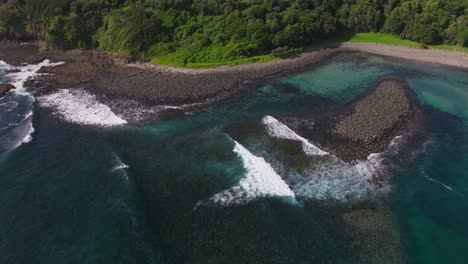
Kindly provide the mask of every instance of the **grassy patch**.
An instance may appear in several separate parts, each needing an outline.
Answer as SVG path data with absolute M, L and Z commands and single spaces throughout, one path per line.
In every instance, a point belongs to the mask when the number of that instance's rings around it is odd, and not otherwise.
M 160 52 L 154 52 L 159 55 L 151 55 L 147 56 L 153 63 L 177 67 L 194 68 L 209 68 L 223 66 L 230 66 L 253 63 L 260 62 L 265 62 L 288 57 L 299 54 L 305 50 L 303 48 L 292 49 L 279 56 L 275 56 L 271 54 L 267 54 L 249 57 L 237 56 L 230 56 L 232 50 L 236 49 L 238 44 L 233 44 L 223 47 L 218 47 L 214 46 L 208 47 L 194 54 L 185 49 L 180 48 L 168 53 Z M 421 44 L 410 40 L 406 40 L 390 34 L 380 33 L 358 33 L 353 35 L 342 34 L 331 38 L 324 38 L 309 46 L 305 49 L 307 51 L 322 46 L 330 45 L 341 42 L 365 42 L 404 46 L 414 48 L 422 48 Z M 468 48 L 454 45 L 431 45 L 427 47 L 435 49 L 464 52 L 468 53 Z
M 192 68 L 207 68 L 223 66 L 231 66 L 245 64 L 270 61 L 275 59 L 277 58 L 269 54 L 267 55 L 263 55 L 245 58 L 227 61 L 217 62 L 207 62 L 193 63 L 189 63 L 185 66 L 187 67 Z
M 443 44 L 445 45 L 430 45 L 429 47 L 434 49 L 438 49 L 451 51 L 455 51 L 468 53 L 468 48 L 466 47 L 459 46 L 455 45 L 447 45 Z
M 220 61 L 194 62 L 186 62 L 178 56 L 177 52 L 171 53 L 160 56 L 156 56 L 151 58 L 151 62 L 158 64 L 168 65 L 169 66 L 191 68 L 207 68 L 223 66 L 232 66 L 236 65 L 253 63 L 258 62 L 264 62 L 273 60 L 277 58 L 270 54 L 236 59 L 224 61 Z
M 380 33 L 358 33 L 349 39 L 349 42 L 367 42 L 380 43 L 384 44 L 405 46 L 413 48 L 421 48 L 422 46 L 421 44 L 410 40 L 405 40 L 398 37 L 390 34 Z M 460 46 L 454 45 L 449 45 L 443 44 L 445 45 L 429 45 L 428 47 L 434 49 L 438 49 L 452 51 L 456 51 L 468 53 L 468 48 Z
M 419 43 L 409 40 L 405 40 L 398 37 L 390 34 L 380 33 L 358 33 L 349 39 L 349 42 L 370 42 L 386 44 L 392 45 L 396 45 L 405 46 L 413 48 L 418 48 L 421 46 Z
M 209 68 L 223 66 L 233 66 L 237 65 L 261 62 L 265 62 L 296 55 L 304 51 L 302 48 L 291 49 L 279 55 L 266 54 L 248 57 L 242 56 L 229 56 L 229 51 L 227 52 L 219 47 L 209 47 L 194 54 L 185 49 L 180 48 L 172 52 L 155 55 L 147 55 L 147 57 L 152 63 L 167 65 L 176 67 L 195 68 Z

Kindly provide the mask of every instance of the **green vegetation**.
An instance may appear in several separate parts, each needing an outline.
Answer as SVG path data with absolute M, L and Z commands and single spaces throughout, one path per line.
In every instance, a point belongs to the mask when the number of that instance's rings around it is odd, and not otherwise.
M 357 33 L 346 41 L 353 42 L 368 42 L 386 44 L 390 45 L 394 45 L 405 46 L 413 48 L 421 48 L 423 44 L 408 40 L 402 39 L 393 35 L 384 33 Z M 428 45 L 427 47 L 429 48 L 454 51 L 464 52 L 468 53 L 468 47 L 459 46 L 457 45 L 444 44 L 440 45 Z
M 372 42 L 392 45 L 396 45 L 405 46 L 413 48 L 419 48 L 420 44 L 416 42 L 409 40 L 402 39 L 396 36 L 390 34 L 382 33 L 358 33 L 348 40 L 351 42 Z
M 241 0 L 25 0 L 0 0 L 0 39 L 33 40 L 45 41 L 51 46 L 67 49 L 72 48 L 97 48 L 165 64 L 198 68 L 222 65 L 230 65 L 270 60 L 298 52 L 302 47 L 318 45 L 327 41 L 343 39 L 356 33 L 349 41 L 375 42 L 413 47 L 421 47 L 420 43 L 444 49 L 456 49 L 465 52 L 468 45 L 468 0 Z
M 444 50 L 455 51 L 468 53 L 468 47 L 464 47 L 455 45 L 451 45 L 445 44 L 447 45 L 430 45 L 431 48 Z

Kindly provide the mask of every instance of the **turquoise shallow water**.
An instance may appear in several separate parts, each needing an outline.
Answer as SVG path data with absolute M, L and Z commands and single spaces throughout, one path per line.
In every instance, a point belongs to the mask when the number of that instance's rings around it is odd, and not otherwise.
M 56 111 L 34 103 L 32 121 L 35 130 L 32 141 L 15 148 L 10 147 L 21 133 L 28 106 L 27 97 L 13 94 L 0 100 L 0 107 L 10 107 L 0 113 L 0 126 L 17 123 L 0 132 L 0 179 L 0 263 L 465 263 L 468 258 L 468 101 L 468 72 L 434 65 L 417 64 L 362 54 L 340 54 L 321 66 L 273 81 L 223 103 L 197 112 L 180 112 L 153 124 L 102 128 L 64 122 L 56 116 Z M 269 133 L 264 118 L 328 110 L 343 104 L 361 94 L 378 79 L 392 74 L 404 79 L 414 91 L 428 119 L 428 126 L 410 141 L 401 141 L 395 153 L 383 155 L 377 164 L 369 162 L 346 164 L 327 156 L 305 155 L 305 143 Z M 367 170 L 391 175 L 390 182 L 378 187 L 367 184 Z M 9 82 L 3 75 L 1 82 Z

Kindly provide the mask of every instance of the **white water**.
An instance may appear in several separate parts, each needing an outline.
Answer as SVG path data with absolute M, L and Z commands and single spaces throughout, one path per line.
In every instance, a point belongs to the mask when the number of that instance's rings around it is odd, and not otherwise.
M 333 155 L 320 149 L 295 133 L 288 127 L 272 117 L 267 116 L 262 121 L 271 137 L 303 142 L 304 155 L 323 157 L 319 160 L 313 160 L 311 165 L 301 172 L 282 168 L 281 161 L 276 161 L 277 171 L 262 157 L 256 156 L 239 143 L 235 141 L 234 151 L 241 159 L 246 172 L 245 177 L 240 180 L 239 184 L 227 190 L 216 194 L 206 201 L 198 202 L 195 207 L 202 205 L 215 205 L 220 206 L 243 205 L 263 197 L 288 197 L 301 200 L 313 200 L 343 202 L 357 201 L 390 191 L 391 186 L 383 182 L 379 185 L 371 183 L 374 177 L 383 175 L 387 172 L 383 163 L 385 155 L 396 155 L 403 140 L 401 136 L 396 137 L 390 144 L 387 150 L 381 153 L 370 154 L 366 160 L 357 160 L 349 163 L 345 162 Z
M 303 199 L 310 199 L 326 201 L 337 201 L 342 202 L 357 201 L 390 189 L 389 185 L 379 186 L 374 185 L 369 181 L 375 176 L 382 176 L 378 173 L 383 173 L 382 160 L 380 154 L 372 154 L 364 161 L 356 161 L 352 163 L 347 163 L 333 156 L 321 163 L 314 164 L 301 173 L 292 173 L 287 179 L 296 195 Z
M 59 66 L 64 64 L 64 62 L 51 63 L 49 60 L 45 60 L 38 64 L 34 64 L 22 66 L 15 66 L 9 65 L 3 62 L 3 64 L 7 70 L 20 70 L 17 72 L 13 72 L 6 74 L 6 77 L 12 80 L 10 83 L 17 88 L 13 91 L 16 93 L 22 93 L 22 94 L 26 93 L 24 83 L 29 79 L 39 75 L 44 75 L 37 72 L 43 67 L 54 67 Z
M 55 67 L 63 64 L 64 62 L 52 63 L 48 60 L 44 60 L 43 62 L 36 64 L 17 66 L 10 65 L 3 61 L 0 61 L 0 70 L 3 76 L 2 76 L 1 82 L 13 85 L 15 89 L 11 90 L 7 95 L 0 99 L 0 108 L 2 111 L 0 118 L 1 123 L 8 123 L 8 125 L 1 128 L 0 130 L 4 130 L 9 131 L 9 134 L 0 145 L 0 149 L 3 151 L 13 150 L 22 144 L 31 142 L 33 138 L 34 128 L 32 122 L 32 110 L 35 99 L 28 91 L 24 84 L 29 79 L 39 75 L 38 71 L 43 67 Z M 19 104 L 21 101 L 21 107 Z
M 68 122 L 89 125 L 107 127 L 126 124 L 128 122 L 114 114 L 109 107 L 99 102 L 95 96 L 83 90 L 71 90 L 63 89 L 55 93 L 38 98 L 40 105 L 43 107 L 51 108 L 56 110 L 56 114 L 64 120 Z
M 214 204 L 219 206 L 242 205 L 263 197 L 287 197 L 295 199 L 295 194 L 283 180 L 267 162 L 262 157 L 258 157 L 254 155 L 238 142 L 234 141 L 235 145 L 233 150 L 242 161 L 242 163 L 246 171 L 244 178 L 240 180 L 239 184 L 225 191 L 214 195 L 207 201 L 196 204 L 198 206 L 203 204 L 208 205 Z
M 32 141 L 33 140 L 32 135 L 35 131 L 35 130 L 32 124 L 32 121 L 29 121 L 28 123 L 29 129 L 26 136 L 23 139 L 21 143 L 21 144 L 24 143 L 28 143 Z M 31 114 L 32 116 L 32 113 Z
M 329 200 L 345 202 L 358 200 L 383 192 L 390 190 L 390 186 L 384 184 L 380 186 L 370 183 L 374 177 L 381 176 L 386 173 L 383 163 L 385 155 L 395 155 L 398 151 L 398 147 L 402 140 L 402 137 L 398 136 L 391 142 L 387 150 L 382 153 L 378 153 L 370 154 L 366 160 L 358 160 L 348 163 L 343 161 L 337 157 L 320 149 L 311 143 L 306 139 L 298 135 L 288 127 L 271 116 L 267 116 L 261 119 L 267 130 L 269 136 L 276 138 L 285 139 L 302 142 L 303 151 L 306 155 L 311 157 L 318 156 L 324 156 L 319 160 L 312 160 L 310 165 L 303 171 L 299 172 L 291 169 L 286 170 L 281 170 L 285 180 L 291 187 L 297 197 L 302 199 Z
M 442 182 L 429 177 L 423 172 L 424 177 L 429 181 L 430 181 L 439 185 L 446 189 L 459 195 L 464 197 L 465 196 L 461 193 L 455 190 L 450 186 Z
M 266 116 L 262 119 L 262 123 L 266 126 L 268 134 L 272 137 L 283 139 L 288 139 L 296 141 L 301 141 L 303 149 L 306 154 L 312 156 L 319 156 L 328 155 L 329 153 L 320 149 L 311 143 L 306 139 L 300 136 L 288 127 L 274 118 L 270 116 Z
M 114 165 L 112 169 L 110 170 L 113 171 L 124 170 L 129 168 L 129 166 L 122 161 L 117 155 L 113 154 L 115 158 L 114 161 Z
M 116 172 L 121 173 L 121 174 L 126 182 L 128 182 L 128 176 L 126 170 L 130 168 L 127 164 L 126 164 L 114 153 L 113 152 L 114 159 L 112 165 L 112 170 L 111 168 L 110 172 Z

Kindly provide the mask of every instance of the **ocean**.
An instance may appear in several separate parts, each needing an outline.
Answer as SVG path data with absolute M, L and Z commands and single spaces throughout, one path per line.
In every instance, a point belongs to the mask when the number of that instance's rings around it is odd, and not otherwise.
M 118 115 L 86 90 L 70 88 L 37 98 L 30 96 L 34 88 L 23 87 L 24 81 L 43 67 L 60 67 L 60 62 L 45 61 L 36 65 L 12 66 L 0 61 L 0 83 L 11 83 L 17 87 L 0 100 L 0 263 L 361 263 L 465 263 L 468 255 L 468 72 L 455 68 L 392 59 L 361 53 L 340 53 L 320 65 L 292 75 L 277 78 L 215 105 L 196 110 L 174 109 L 158 112 L 158 121 L 134 125 Z M 281 117 L 307 113 L 318 113 L 340 107 L 362 94 L 378 80 L 387 76 L 396 76 L 406 81 L 415 94 L 427 119 L 427 125 L 412 139 L 403 134 L 395 138 L 386 151 L 370 155 L 366 160 L 345 162 L 297 134 L 280 121 Z M 381 184 L 372 183 L 373 175 L 385 175 L 387 180 Z

